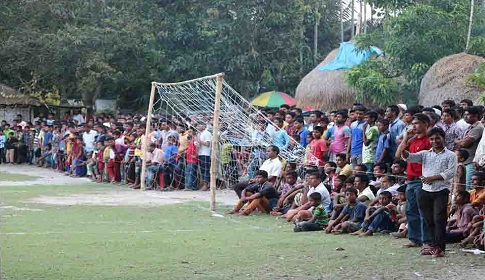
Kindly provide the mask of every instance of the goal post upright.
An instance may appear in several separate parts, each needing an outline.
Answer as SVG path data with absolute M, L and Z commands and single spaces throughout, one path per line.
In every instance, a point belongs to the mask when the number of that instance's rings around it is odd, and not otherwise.
M 142 161 L 142 166 L 140 178 L 140 186 L 143 191 L 146 187 L 145 181 L 146 167 L 147 163 L 146 162 L 147 156 L 148 146 L 150 142 L 149 136 L 151 129 L 151 124 L 152 116 L 156 86 L 156 82 L 152 82 L 152 85 L 150 95 L 146 125 L 145 134 L 143 138 L 144 138 L 142 144 L 143 144 L 142 151 L 143 158 Z
M 210 178 L 210 209 L 213 213 L 216 209 L 216 192 L 217 168 L 218 162 L 217 157 L 217 153 L 219 141 L 218 136 L 220 121 L 220 107 L 222 90 L 224 73 L 222 73 L 215 75 L 217 83 L 216 86 L 214 106 L 213 119 L 213 131 L 211 147 L 211 155 Z

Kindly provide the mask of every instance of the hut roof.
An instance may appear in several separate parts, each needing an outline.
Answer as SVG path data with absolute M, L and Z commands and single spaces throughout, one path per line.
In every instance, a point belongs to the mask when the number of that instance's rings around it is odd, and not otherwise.
M 460 53 L 445 57 L 437 61 L 428 71 L 422 79 L 419 97 L 419 103 L 424 106 L 432 106 L 446 99 L 459 100 L 467 98 L 467 99 L 476 100 L 481 94 L 480 90 L 467 83 L 466 78 L 472 74 L 477 69 L 480 64 L 485 62 L 485 58 L 465 53 Z
M 6 85 L 0 83 L 0 105 L 4 105 L 11 106 L 15 105 L 20 106 L 29 106 L 27 105 L 39 106 L 41 105 L 39 101 L 36 99 L 29 96 L 25 95 L 10 87 Z
M 302 79 L 296 90 L 295 98 L 297 102 L 297 106 L 301 108 L 307 107 L 324 109 L 325 110 L 331 110 L 350 107 L 355 101 L 355 91 L 346 84 L 345 70 L 338 70 L 321 72 L 318 68 L 334 60 L 339 50 L 334 48 L 320 64 Z

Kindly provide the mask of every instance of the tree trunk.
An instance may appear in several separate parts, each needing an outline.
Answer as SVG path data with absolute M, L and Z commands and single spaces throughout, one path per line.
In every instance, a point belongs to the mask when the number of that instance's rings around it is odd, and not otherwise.
M 340 24 L 341 42 L 345 41 L 344 40 L 344 30 L 343 13 L 343 4 L 342 0 L 339 0 L 339 10 Z
M 353 0 L 351 0 L 351 17 L 350 21 L 351 27 L 351 38 L 352 40 L 355 34 L 355 26 L 354 22 L 355 12 L 355 5 L 354 7 L 355 1 Z
M 363 20 L 363 31 L 365 35 L 367 32 L 367 3 L 362 0 L 362 2 L 364 2 Z
M 467 38 L 465 51 L 468 51 L 470 46 L 471 30 L 472 32 L 473 23 L 474 11 L 474 7 L 475 1 L 473 0 L 471 0 L 471 4 L 469 20 L 469 24 Z M 485 4 L 485 1 L 484 2 Z
M 318 5 L 315 9 L 315 15 L 314 34 L 314 46 L 313 59 L 314 65 L 316 65 L 318 57 L 318 35 L 319 29 L 318 31 L 319 23 L 319 18 L 318 11 L 319 13 Z

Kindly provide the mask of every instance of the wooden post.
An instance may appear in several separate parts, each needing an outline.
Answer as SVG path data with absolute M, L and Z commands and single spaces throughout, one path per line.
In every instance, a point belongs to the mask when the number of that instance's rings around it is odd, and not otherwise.
M 210 209 L 213 213 L 216 208 L 216 191 L 217 167 L 218 163 L 217 157 L 217 153 L 219 146 L 218 132 L 219 128 L 220 108 L 220 103 L 222 91 L 223 78 L 224 74 L 217 74 L 217 82 L 215 94 L 214 112 L 213 121 L 213 131 L 211 147 L 211 155 L 210 178 Z
M 142 153 L 143 157 L 142 162 L 142 166 L 140 178 L 141 186 L 141 190 L 144 190 L 146 187 L 145 182 L 146 166 L 147 152 L 150 141 L 149 135 L 151 130 L 151 123 L 153 107 L 155 93 L 156 87 L 156 83 L 152 81 L 152 85 L 149 102 L 148 113 L 146 123 L 146 128 L 144 137 L 144 141 L 142 141 L 143 146 L 142 149 Z

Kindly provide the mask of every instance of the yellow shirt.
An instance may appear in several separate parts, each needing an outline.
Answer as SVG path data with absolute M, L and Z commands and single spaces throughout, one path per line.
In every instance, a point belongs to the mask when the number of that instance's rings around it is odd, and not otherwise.
M 188 147 L 189 142 L 188 139 L 188 135 L 186 131 L 184 134 L 180 135 L 179 140 L 178 154 L 186 151 Z
M 348 164 L 346 165 L 342 168 L 337 168 L 337 171 L 339 175 L 345 175 L 346 177 L 350 177 L 352 174 L 352 167 Z

